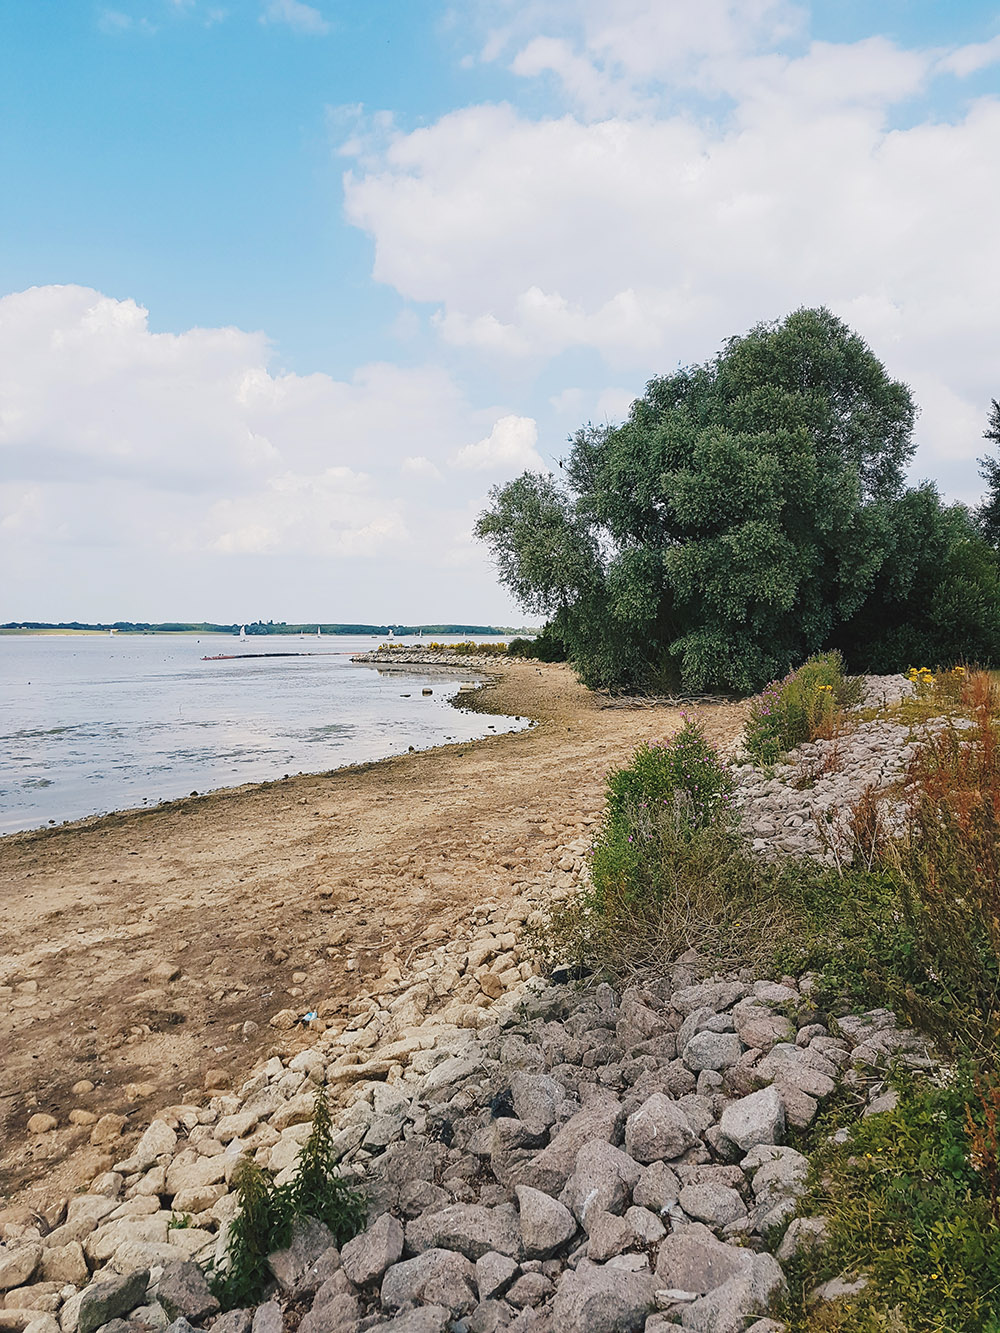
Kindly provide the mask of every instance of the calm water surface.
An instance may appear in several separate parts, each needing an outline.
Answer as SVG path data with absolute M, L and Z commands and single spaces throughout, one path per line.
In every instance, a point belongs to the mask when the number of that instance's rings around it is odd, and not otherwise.
M 176 798 L 182 795 L 305 772 L 314 772 L 452 741 L 464 741 L 529 725 L 525 720 L 478 715 L 453 708 L 448 702 L 466 676 L 387 672 L 351 664 L 349 655 L 378 646 L 374 638 L 271 636 L 239 641 L 232 636 L 81 636 L 0 636 L 0 834 Z M 247 659 L 202 661 L 217 653 L 250 653 Z M 263 653 L 295 653 L 289 657 L 262 657 Z

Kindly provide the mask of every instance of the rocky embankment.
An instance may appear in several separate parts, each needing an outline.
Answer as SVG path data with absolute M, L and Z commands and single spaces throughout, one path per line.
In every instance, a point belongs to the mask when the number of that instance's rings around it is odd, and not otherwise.
M 766 856 L 788 855 L 813 858 L 831 864 L 850 862 L 853 855 L 852 809 L 867 792 L 879 799 L 882 823 L 888 830 L 901 824 L 904 802 L 887 794 L 901 784 L 918 742 L 910 728 L 885 718 L 859 722 L 834 738 L 806 743 L 789 753 L 783 762 L 762 770 L 734 747 L 732 772 L 736 783 L 736 805 L 740 813 L 742 827 L 757 852 Z M 864 677 L 864 695 L 858 710 L 892 705 L 911 695 L 915 686 L 904 675 Z
M 568 831 L 547 875 L 519 885 L 509 905 L 481 904 L 466 937 L 433 943 L 396 964 L 352 1003 L 348 1019 L 284 1010 L 273 1016 L 278 1051 L 234 1093 L 214 1088 L 162 1114 L 137 1138 L 123 1139 L 124 1117 L 105 1116 L 91 1132 L 110 1157 L 85 1192 L 34 1215 L 8 1208 L 0 1229 L 0 1333 L 188 1333 L 191 1326 L 217 1333 L 353 1333 L 384 1328 L 399 1333 L 569 1333 L 662 1332 L 676 1326 L 705 1333 L 775 1333 L 783 1326 L 769 1316 L 785 1287 L 782 1266 L 801 1246 L 822 1242 L 823 1218 L 796 1216 L 809 1162 L 785 1142 L 790 1131 L 807 1127 L 837 1087 L 850 1089 L 858 1114 L 877 1114 L 893 1104 L 884 1080 L 891 1061 L 925 1068 L 932 1060 L 924 1041 L 883 1010 L 834 1018 L 816 1007 L 810 977 L 708 976 L 703 960 L 685 954 L 656 985 L 619 992 L 604 984 L 586 989 L 538 977 L 524 938 L 539 911 L 584 879 L 593 816 Z M 287 1250 L 271 1256 L 273 1294 L 258 1309 L 220 1313 L 199 1265 L 223 1262 L 237 1198 L 231 1187 L 235 1166 L 246 1153 L 284 1182 L 292 1176 L 320 1086 L 331 1098 L 341 1170 L 369 1197 L 368 1229 L 340 1250 L 319 1223 L 302 1224 Z M 851 792 L 881 763 L 885 778 L 897 773 L 887 733 L 865 735 Z M 848 1273 L 811 1295 L 816 1302 L 849 1294 L 861 1279 Z M 773 817 L 771 832 L 755 831 L 766 848 L 788 852 L 786 825 Z M 41 1116 L 28 1128 L 42 1135 L 52 1129 Z M 791 802 L 803 789 L 784 783 Z
M 432 651 L 403 646 L 396 648 L 375 650 L 355 655 L 351 659 L 354 663 L 376 665 L 384 669 L 398 668 L 403 669 L 415 666 L 454 670 L 466 670 L 470 672 L 495 671 L 504 661 L 503 654 L 463 654 L 444 649 Z

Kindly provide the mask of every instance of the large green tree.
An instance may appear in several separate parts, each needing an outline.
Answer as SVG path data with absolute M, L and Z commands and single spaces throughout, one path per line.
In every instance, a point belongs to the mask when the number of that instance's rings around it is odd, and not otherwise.
M 614 429 L 584 428 L 575 435 L 564 486 L 529 473 L 494 491 L 476 530 L 493 548 L 501 579 L 529 610 L 550 614 L 586 684 L 623 689 L 675 680 L 690 688 L 753 689 L 825 645 L 864 603 L 894 542 L 893 508 L 901 496 L 915 412 L 907 386 L 892 380 L 863 340 L 826 309 L 804 309 L 728 341 L 715 360 L 651 381 L 622 426 Z

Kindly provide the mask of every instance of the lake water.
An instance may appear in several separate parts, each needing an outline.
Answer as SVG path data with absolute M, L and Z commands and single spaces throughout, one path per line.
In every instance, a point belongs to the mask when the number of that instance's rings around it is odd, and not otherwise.
M 469 676 L 420 674 L 420 670 L 386 673 L 350 663 L 352 653 L 371 650 L 380 640 L 374 638 L 269 636 L 240 641 L 229 635 L 123 636 L 0 635 L 0 834 L 137 806 L 149 806 L 187 794 L 307 772 L 315 772 L 453 741 L 466 741 L 527 726 L 528 721 L 481 715 L 454 708 L 448 701 Z M 249 653 L 251 657 L 225 661 L 201 660 L 218 653 Z M 295 653 L 288 657 L 263 657 L 263 653 Z

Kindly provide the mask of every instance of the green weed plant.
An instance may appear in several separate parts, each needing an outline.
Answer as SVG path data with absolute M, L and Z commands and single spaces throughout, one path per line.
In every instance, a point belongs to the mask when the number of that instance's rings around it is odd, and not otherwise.
M 239 1208 L 230 1225 L 226 1255 L 222 1264 L 209 1270 L 209 1281 L 223 1311 L 259 1305 L 273 1279 L 267 1256 L 288 1246 L 296 1219 L 307 1217 L 317 1219 L 329 1227 L 339 1248 L 365 1225 L 366 1208 L 363 1196 L 336 1174 L 337 1158 L 333 1145 L 332 1123 L 326 1093 L 321 1087 L 316 1094 L 310 1134 L 300 1153 L 298 1173 L 285 1185 L 276 1185 L 272 1176 L 247 1156 L 240 1161 L 233 1178 Z
M 972 1164 L 966 1127 L 967 1108 L 978 1103 L 972 1071 L 966 1065 L 943 1087 L 897 1076 L 901 1094 L 896 1109 L 855 1122 L 846 1143 L 826 1142 L 812 1156 L 809 1190 L 799 1211 L 828 1219 L 826 1243 L 799 1256 L 786 1271 L 789 1279 L 788 1317 L 791 1333 L 968 1333 L 1000 1333 L 1000 1230 L 992 1214 L 982 1174 Z M 811 1305 L 808 1297 L 816 1285 L 841 1274 L 866 1277 L 866 1286 L 855 1296 L 821 1307 Z

